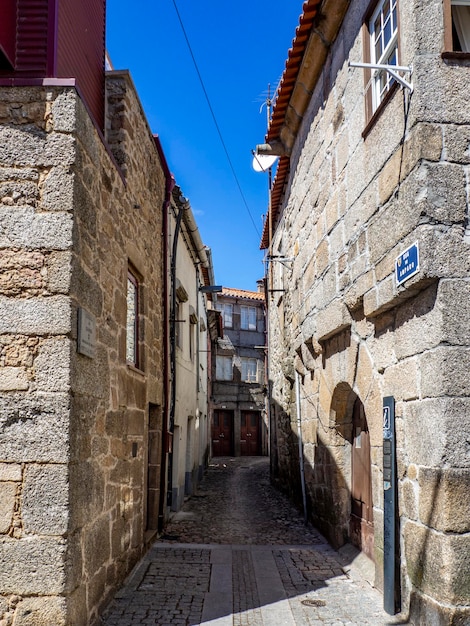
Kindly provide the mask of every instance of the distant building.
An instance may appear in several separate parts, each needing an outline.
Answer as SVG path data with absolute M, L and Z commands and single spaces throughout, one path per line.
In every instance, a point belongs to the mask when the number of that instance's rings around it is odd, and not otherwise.
M 218 339 L 213 349 L 212 392 L 210 396 L 212 456 L 264 455 L 268 453 L 268 423 L 266 411 L 265 348 L 266 334 L 264 294 L 260 280 L 259 290 L 255 292 L 231 288 L 224 288 L 221 294 L 217 294 L 215 307 L 222 315 L 223 337 Z

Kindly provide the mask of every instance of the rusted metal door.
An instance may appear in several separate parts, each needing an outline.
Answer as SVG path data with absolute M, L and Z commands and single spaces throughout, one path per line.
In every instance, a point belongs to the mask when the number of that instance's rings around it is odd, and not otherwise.
M 374 559 L 374 537 L 372 492 L 370 446 L 370 435 L 362 402 L 357 397 L 353 409 L 352 460 L 351 512 L 350 523 L 350 541 L 371 558 Z
M 241 411 L 241 429 L 240 452 L 242 456 L 255 456 L 260 454 L 260 416 L 258 412 Z
M 233 434 L 233 411 L 221 410 L 216 410 L 213 415 L 212 428 L 212 452 L 213 456 L 231 456 L 233 448 L 232 444 Z

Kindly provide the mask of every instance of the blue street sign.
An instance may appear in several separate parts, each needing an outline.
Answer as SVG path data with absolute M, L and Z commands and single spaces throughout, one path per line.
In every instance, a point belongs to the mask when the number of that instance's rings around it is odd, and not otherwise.
M 419 250 L 418 241 L 404 251 L 395 261 L 395 273 L 397 286 L 401 285 L 405 281 L 419 272 Z

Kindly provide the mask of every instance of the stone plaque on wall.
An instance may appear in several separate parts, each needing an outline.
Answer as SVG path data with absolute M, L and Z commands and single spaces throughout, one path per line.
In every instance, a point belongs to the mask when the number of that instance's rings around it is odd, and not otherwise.
M 96 322 L 95 317 L 83 308 L 78 308 L 78 326 L 77 349 L 78 353 L 82 354 L 90 358 L 95 358 L 96 352 Z

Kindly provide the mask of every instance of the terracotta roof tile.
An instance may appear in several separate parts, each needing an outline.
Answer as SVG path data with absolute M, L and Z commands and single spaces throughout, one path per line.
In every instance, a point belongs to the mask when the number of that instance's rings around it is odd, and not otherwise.
M 251 299 L 253 300 L 264 301 L 264 294 L 256 291 L 251 291 L 232 288 L 223 287 L 222 296 L 225 296 L 239 298 Z
M 299 19 L 299 23 L 285 66 L 274 103 L 271 120 L 266 137 L 268 143 L 277 138 L 282 127 L 305 51 L 318 10 L 322 0 L 306 0 L 303 5 L 303 12 Z M 272 221 L 274 225 L 277 218 L 289 171 L 289 157 L 282 157 L 279 161 L 271 192 L 271 203 Z M 260 248 L 265 250 L 269 245 L 269 219 L 267 215 L 264 225 Z

